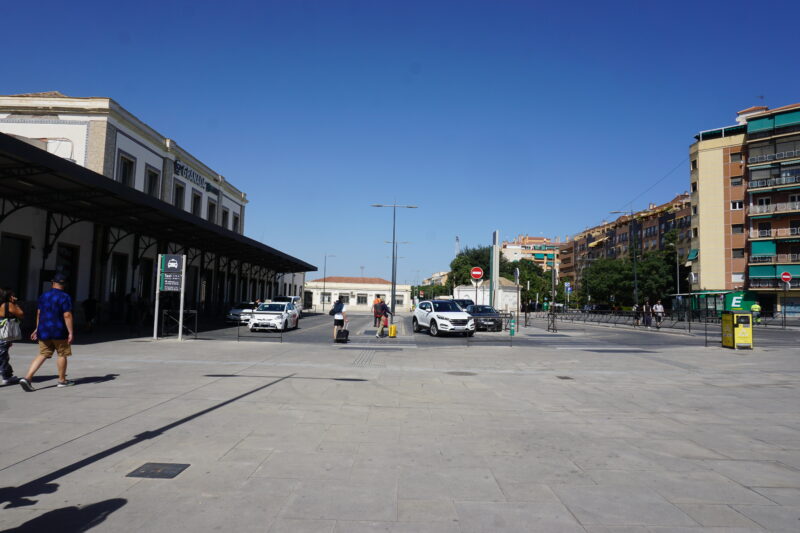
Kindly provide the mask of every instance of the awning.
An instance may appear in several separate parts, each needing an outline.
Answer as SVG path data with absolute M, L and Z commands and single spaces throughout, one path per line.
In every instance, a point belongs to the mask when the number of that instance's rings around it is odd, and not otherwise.
M 590 249 L 591 248 L 596 246 L 602 243 L 608 239 L 608 237 L 603 237 L 603 238 L 596 240 L 589 244 Z
M 776 255 L 776 245 L 775 241 L 751 241 L 751 255 L 757 256 L 772 256 Z
M 221 227 L 137 190 L 5 134 L 0 134 L 0 197 L 18 207 L 34 207 L 70 216 L 80 220 L 111 226 L 130 232 L 165 240 L 182 246 L 216 254 L 246 263 L 283 273 L 317 271 L 316 267 L 257 241 Z
M 693 261 L 697 259 L 699 253 L 699 249 L 691 249 L 688 255 L 687 260 L 688 261 Z
M 748 275 L 750 279 L 759 278 L 775 278 L 776 274 L 776 269 L 774 265 L 760 265 L 756 266 L 750 266 L 748 271 Z

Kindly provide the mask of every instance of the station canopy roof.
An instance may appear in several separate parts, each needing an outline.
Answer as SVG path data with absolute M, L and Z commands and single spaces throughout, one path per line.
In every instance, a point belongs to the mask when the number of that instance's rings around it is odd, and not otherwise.
M 91 222 L 103 224 L 212 253 L 282 273 L 317 271 L 316 267 L 259 242 L 202 219 L 167 203 L 11 136 L 0 133 L 0 200 L 7 204 L 2 207 L 5 214 L 13 205 L 37 207 Z

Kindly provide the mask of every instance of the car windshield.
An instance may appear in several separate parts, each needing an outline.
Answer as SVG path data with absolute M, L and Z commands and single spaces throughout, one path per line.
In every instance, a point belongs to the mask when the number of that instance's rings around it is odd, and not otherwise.
M 471 312 L 478 313 L 487 313 L 485 314 L 493 313 L 497 313 L 497 311 L 491 306 L 479 305 L 475 305 L 477 306 L 470 306 Z
M 434 301 L 433 304 L 434 310 L 438 312 L 457 312 L 462 311 L 455 302 L 449 301 Z
M 266 311 L 279 312 L 283 312 L 285 308 L 285 304 L 275 303 L 265 303 L 258 306 L 258 311 Z

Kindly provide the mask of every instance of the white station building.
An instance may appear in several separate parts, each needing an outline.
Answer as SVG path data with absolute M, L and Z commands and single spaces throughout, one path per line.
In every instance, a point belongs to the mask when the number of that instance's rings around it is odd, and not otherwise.
M 317 270 L 314 266 L 244 236 L 247 195 L 171 139 L 162 135 L 108 97 L 75 98 L 51 92 L 0 97 L 0 264 L 0 285 L 13 288 L 22 302 L 34 302 L 56 270 L 64 272 L 79 314 L 79 303 L 91 297 L 100 303 L 99 319 L 120 320 L 127 300 L 153 301 L 157 253 L 186 254 L 186 307 L 207 314 L 219 314 L 231 303 L 242 300 L 267 299 L 277 295 L 302 295 L 306 272 Z
M 380 278 L 358 277 L 329 276 L 325 278 L 307 281 L 305 286 L 304 301 L 304 307 L 319 312 L 330 309 L 332 303 L 340 298 L 347 306 L 349 312 L 371 312 L 373 303 L 376 297 L 381 297 L 390 307 L 391 287 L 391 281 Z M 401 312 L 410 311 L 413 303 L 411 297 L 411 285 L 403 284 L 396 284 L 395 312 Z

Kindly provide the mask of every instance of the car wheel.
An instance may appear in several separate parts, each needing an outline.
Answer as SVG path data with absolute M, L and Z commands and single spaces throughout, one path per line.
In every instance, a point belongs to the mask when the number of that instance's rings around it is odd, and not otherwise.
M 256 331 L 256 328 L 252 326 L 248 326 L 249 331 L 252 332 Z
M 282 331 L 287 331 L 288 329 L 288 322 L 286 321 L 284 321 L 281 332 Z
M 439 334 L 439 330 L 437 325 L 435 321 L 431 321 L 429 328 L 430 335 L 433 336 L 438 336 Z
M 467 337 L 471 337 L 474 336 L 475 331 L 469 331 L 471 332 L 467 332 L 466 335 Z
M 417 320 L 415 316 L 412 321 L 412 328 L 414 333 L 417 333 L 421 331 L 421 328 L 420 328 Z

